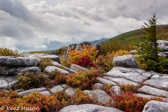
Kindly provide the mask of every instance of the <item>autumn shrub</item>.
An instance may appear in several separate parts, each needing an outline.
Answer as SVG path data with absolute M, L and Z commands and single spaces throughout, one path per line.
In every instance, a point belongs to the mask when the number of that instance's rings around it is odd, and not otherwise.
M 113 86 L 109 84 L 103 84 L 104 86 L 103 90 L 107 93 L 110 94 L 110 88 Z
M 0 48 L 0 56 L 21 56 L 18 52 L 17 50 L 13 50 L 5 48 Z
M 74 62 L 71 63 L 76 64 L 81 66 L 84 67 L 95 67 L 96 65 L 95 64 L 91 62 L 90 57 L 86 56 L 82 56 L 79 61 L 78 59 L 76 63 Z
M 127 112 L 142 112 L 143 109 L 146 103 L 151 100 L 155 100 L 162 101 L 162 99 L 160 98 L 149 98 L 151 99 L 139 97 L 134 95 L 134 93 L 130 91 L 125 91 L 127 92 L 121 91 L 120 94 L 118 94 L 112 93 L 116 95 L 112 96 L 111 96 L 115 103 L 114 102 L 114 107 Z
M 124 84 L 120 85 L 120 86 L 123 91 L 130 91 L 137 92 L 137 87 L 132 84 Z
M 70 86 L 71 86 L 83 89 L 83 90 L 86 89 L 91 89 L 92 85 L 96 83 L 97 81 L 98 83 L 97 77 L 102 76 L 102 72 L 104 71 L 100 70 L 91 69 L 90 71 L 80 72 L 73 74 L 68 75 L 66 81 L 66 83 Z
M 56 70 L 52 71 L 53 72 L 46 74 L 48 75 L 50 79 L 55 79 L 56 75 L 60 74 L 60 71 Z
M 18 78 L 19 83 L 15 85 L 16 90 L 17 89 L 22 88 L 24 89 L 37 88 L 43 85 L 43 86 L 47 83 L 48 79 L 47 75 L 43 73 L 35 74 L 29 72 L 25 72 L 25 73 L 20 74 L 17 76 Z
M 97 59 L 96 59 L 94 63 L 99 67 L 101 67 L 99 66 L 103 67 L 104 70 L 107 71 L 111 70 L 113 66 L 112 65 L 113 58 L 116 56 L 128 55 L 129 53 L 129 51 L 125 50 L 120 50 L 116 51 L 111 52 L 113 53 L 108 53 L 105 55 L 99 55 Z
M 53 53 L 60 56 L 61 55 L 65 55 L 67 51 L 67 47 L 65 46 L 60 47 L 58 50 L 57 50 L 54 52 Z
M 66 83 L 67 75 L 63 74 L 57 74 L 55 77 L 55 83 L 56 85 L 61 84 L 65 84 Z
M 71 61 L 68 59 L 62 58 L 62 56 L 60 56 L 60 63 L 64 66 L 65 66 L 69 68 L 71 64 Z
M 90 61 L 92 62 L 96 59 L 97 53 L 100 51 L 96 50 L 95 45 L 91 46 L 92 45 L 86 45 L 86 47 L 85 45 L 83 49 L 82 46 L 80 50 L 70 50 L 68 53 L 69 58 L 71 62 L 77 63 L 77 61 L 81 59 L 82 56 L 86 56 L 90 57 Z
M 42 71 L 46 68 L 44 67 L 51 66 L 53 61 L 51 60 L 53 59 L 47 58 L 43 58 L 39 57 L 41 60 L 40 65 L 39 65 Z

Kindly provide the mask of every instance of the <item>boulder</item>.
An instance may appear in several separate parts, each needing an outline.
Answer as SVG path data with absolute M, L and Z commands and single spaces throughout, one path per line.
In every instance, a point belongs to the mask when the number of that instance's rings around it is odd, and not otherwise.
M 112 107 L 108 107 L 92 104 L 83 104 L 81 105 L 73 105 L 67 106 L 61 109 L 59 112 L 124 112 L 120 110 Z
M 114 96 L 114 93 L 118 95 L 120 94 L 121 88 L 119 86 L 113 86 L 109 90 L 110 90 L 110 94 Z M 113 93 L 113 92 L 115 92 Z
M 120 67 L 133 68 L 139 68 L 139 67 L 136 60 L 133 56 L 134 55 L 124 55 L 122 56 L 118 56 L 114 57 L 113 62 L 112 63 L 114 67 Z
M 41 69 L 38 67 L 6 67 L 1 73 L 1 75 L 7 76 L 12 75 L 16 75 L 20 73 L 27 72 L 34 73 L 32 74 L 37 74 L 41 72 Z
M 65 92 L 65 93 L 69 95 L 73 95 L 75 93 L 75 89 L 71 87 L 71 88 L 66 89 Z
M 91 98 L 92 98 L 99 101 L 98 102 L 98 103 L 102 103 L 103 104 L 108 103 L 113 100 L 112 99 L 105 91 L 101 90 L 99 90 L 87 91 L 89 90 L 83 92 L 87 93 L 90 97 Z
M 12 66 L 17 67 L 15 66 L 21 67 L 36 66 L 40 63 L 41 60 L 37 58 L 33 58 L 32 56 L 32 58 L 28 57 L 14 57 L 10 56 L 12 57 L 8 56 L 0 56 L 0 65 L 8 66 Z
M 52 93 L 54 93 L 63 91 L 63 87 L 61 85 L 58 85 L 53 87 L 50 89 L 51 94 Z
M 152 101 L 147 102 L 145 106 L 144 107 L 144 108 L 142 112 L 168 112 L 168 103 L 166 102 L 161 102 L 152 100 Z
M 39 93 L 43 94 L 41 95 L 45 95 L 50 96 L 51 95 L 49 91 L 43 91 Z
M 45 72 L 50 73 L 51 73 L 56 70 L 61 73 L 64 74 L 69 74 L 69 72 L 67 72 L 67 71 L 57 67 L 53 66 L 47 66 L 44 70 Z
M 104 87 L 103 84 L 99 83 L 95 83 L 92 87 L 92 89 L 96 90 L 97 89 L 103 90 Z
M 30 93 L 36 92 L 40 92 L 46 90 L 46 88 L 44 87 L 40 87 L 42 88 L 36 88 L 24 91 L 17 93 L 21 96 L 19 97 L 23 97 L 25 95 L 32 94 Z
M 77 72 L 82 71 L 82 72 L 86 71 L 90 71 L 89 70 L 85 68 L 75 64 L 71 64 L 70 69 L 71 69 Z
M 81 42 L 83 43 L 71 44 L 67 47 L 67 52 L 71 50 L 80 50 L 82 46 L 83 49 L 85 47 L 83 46 L 90 45 L 92 44 L 90 42 Z
M 138 92 L 140 92 L 148 94 L 157 96 L 168 97 L 168 91 L 163 90 L 155 88 L 148 86 L 142 86 L 142 87 L 138 89 Z
M 0 80 L 0 89 L 3 90 L 1 89 L 6 89 L 7 90 L 9 86 L 7 81 L 5 80 Z
M 164 51 L 168 51 L 168 41 L 164 40 L 157 40 L 158 46 L 160 48 L 164 50 Z

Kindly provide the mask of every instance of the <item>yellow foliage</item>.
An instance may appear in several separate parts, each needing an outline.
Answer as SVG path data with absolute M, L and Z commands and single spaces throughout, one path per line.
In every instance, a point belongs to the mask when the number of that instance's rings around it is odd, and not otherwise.
M 95 45 L 91 46 L 92 45 L 86 45 L 86 47 L 85 45 L 83 49 L 82 46 L 80 50 L 71 50 L 68 52 L 68 56 L 69 56 L 71 62 L 75 62 L 75 63 L 79 60 L 81 60 L 79 59 L 83 56 L 89 56 L 92 63 L 95 59 L 96 57 L 96 56 L 99 51 L 97 49 L 96 51 Z
M 106 72 L 107 71 L 111 70 L 113 66 L 112 65 L 113 58 L 117 56 L 128 55 L 129 53 L 129 51 L 125 50 L 120 50 L 116 51 L 111 52 L 113 53 L 108 53 L 105 55 L 99 55 L 95 62 L 94 62 L 97 66 L 101 67 L 100 66 L 104 68 Z
M 39 57 L 41 60 L 40 66 L 41 70 L 44 70 L 46 66 L 51 66 L 53 61 L 51 60 L 53 59 L 47 58 L 43 58 Z
M 17 50 L 13 50 L 5 48 L 0 48 L 0 56 L 20 56 Z

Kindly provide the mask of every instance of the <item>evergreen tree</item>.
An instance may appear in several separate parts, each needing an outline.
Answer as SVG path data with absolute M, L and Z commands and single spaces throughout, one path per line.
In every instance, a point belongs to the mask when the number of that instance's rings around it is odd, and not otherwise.
M 138 51 L 139 57 L 140 60 L 141 58 L 141 61 L 144 61 L 148 63 L 149 62 L 151 63 L 152 62 L 154 63 L 155 61 L 155 63 L 152 68 L 155 69 L 157 69 L 159 64 L 158 61 L 159 63 L 159 58 L 158 54 L 159 50 L 157 46 L 156 26 L 157 20 L 156 16 L 154 13 L 153 17 L 151 17 L 148 21 L 148 23 L 145 22 L 144 24 L 146 25 L 141 28 L 145 31 L 146 35 L 142 42 L 141 41 L 140 46 Z

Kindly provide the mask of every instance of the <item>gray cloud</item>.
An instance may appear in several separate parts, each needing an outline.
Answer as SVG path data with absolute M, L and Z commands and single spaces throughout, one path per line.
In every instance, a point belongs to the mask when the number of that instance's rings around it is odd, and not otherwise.
M 104 37 L 109 38 L 118 34 L 131 30 L 139 28 L 143 25 L 143 22 L 147 20 L 153 13 L 157 14 L 159 24 L 166 24 L 168 17 L 167 6 L 168 4 L 166 0 L 147 0 L 149 1 L 143 0 L 96 0 L 43 0 L 44 1 L 36 0 L 24 0 L 20 1 L 16 0 L 0 0 L 0 39 L 5 40 L 1 43 L 0 47 L 18 48 L 18 46 L 22 46 L 25 49 L 42 49 L 46 47 L 46 43 L 44 42 L 57 41 L 66 42 L 75 39 L 78 41 L 91 40 L 99 39 Z

